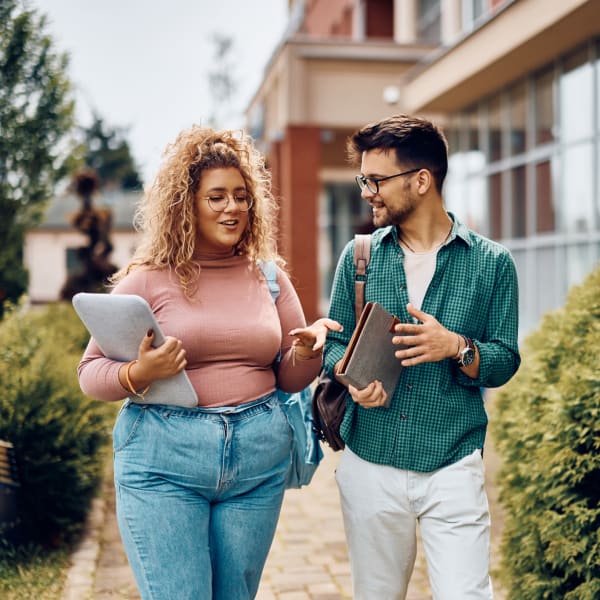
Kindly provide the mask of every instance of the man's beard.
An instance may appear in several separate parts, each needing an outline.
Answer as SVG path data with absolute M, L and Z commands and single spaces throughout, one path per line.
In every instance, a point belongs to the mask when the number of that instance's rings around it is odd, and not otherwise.
M 380 210 L 376 217 L 374 212 L 372 218 L 374 226 L 378 228 L 390 225 L 400 226 L 415 212 L 416 205 L 411 198 L 407 198 L 406 203 L 402 206 L 393 210 L 383 203 L 384 211 Z

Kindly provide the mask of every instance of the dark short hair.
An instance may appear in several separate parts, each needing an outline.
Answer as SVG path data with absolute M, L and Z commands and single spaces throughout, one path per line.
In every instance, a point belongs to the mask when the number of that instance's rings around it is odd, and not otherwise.
M 425 168 L 431 171 L 434 177 L 438 191 L 441 193 L 442 187 L 448 168 L 448 144 L 442 131 L 433 123 L 426 119 L 403 114 L 387 117 L 379 122 L 368 124 L 357 131 L 348 139 L 347 146 L 348 157 L 353 164 L 360 164 L 361 157 L 363 152 L 377 149 L 382 150 L 391 150 L 395 152 L 397 162 L 404 168 Z

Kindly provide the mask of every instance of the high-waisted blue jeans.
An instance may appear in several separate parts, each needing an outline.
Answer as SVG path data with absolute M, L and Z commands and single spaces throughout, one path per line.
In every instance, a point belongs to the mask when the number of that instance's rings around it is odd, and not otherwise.
M 143 600 L 247 600 L 255 597 L 266 558 L 272 542 L 284 494 L 284 482 L 289 465 L 292 431 L 274 393 L 242 406 L 213 409 L 189 409 L 163 405 L 141 405 L 126 401 L 117 418 L 113 432 L 116 499 L 118 524 L 125 549 Z

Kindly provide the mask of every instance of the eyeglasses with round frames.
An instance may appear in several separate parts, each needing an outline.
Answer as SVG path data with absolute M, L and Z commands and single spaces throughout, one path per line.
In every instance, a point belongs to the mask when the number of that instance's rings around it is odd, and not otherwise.
M 233 200 L 234 204 L 239 211 L 246 212 L 252 208 L 254 202 L 252 197 L 246 192 L 237 192 L 232 195 L 221 193 L 214 193 L 204 198 L 208 201 L 209 208 L 216 212 L 224 212 L 227 208 L 229 206 L 230 200 Z
M 356 175 L 355 179 L 361 191 L 367 188 L 371 193 L 375 194 L 379 194 L 379 183 L 394 178 L 406 175 L 417 172 L 422 169 L 421 167 L 412 169 L 392 175 L 380 178 L 368 177 L 363 176 L 365 175 Z

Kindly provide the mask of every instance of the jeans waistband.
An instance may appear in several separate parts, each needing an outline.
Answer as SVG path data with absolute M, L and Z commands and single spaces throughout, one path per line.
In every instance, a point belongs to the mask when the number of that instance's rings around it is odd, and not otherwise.
M 250 402 L 239 405 L 232 406 L 210 407 L 198 407 L 193 410 L 208 414 L 237 414 L 263 404 L 275 397 L 275 392 L 272 392 Z
M 157 404 L 152 404 L 140 405 L 148 410 L 155 411 L 163 416 L 176 415 L 184 417 L 203 417 L 208 418 L 212 417 L 217 418 L 225 416 L 229 416 L 243 418 L 248 417 L 255 413 L 262 412 L 265 404 L 277 399 L 276 392 L 271 392 L 259 398 L 243 404 L 232 406 L 206 407 L 199 407 L 188 408 L 171 405 Z

